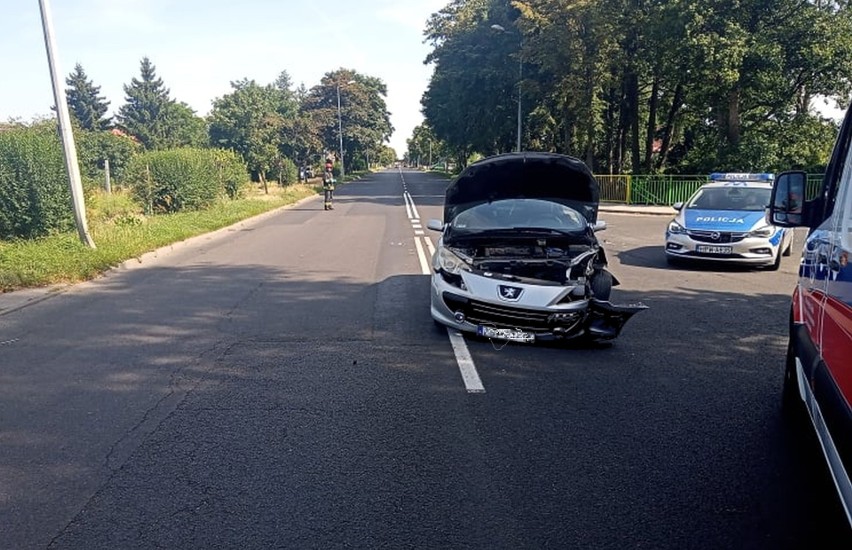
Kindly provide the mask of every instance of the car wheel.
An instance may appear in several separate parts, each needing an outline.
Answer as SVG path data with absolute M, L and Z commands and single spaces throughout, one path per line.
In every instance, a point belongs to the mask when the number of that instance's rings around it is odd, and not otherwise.
M 796 368 L 795 355 L 791 339 L 788 343 L 782 393 L 782 413 L 789 426 L 794 429 L 800 429 L 805 426 L 806 412 L 801 399 Z
M 607 270 L 601 270 L 591 277 L 589 286 L 595 298 L 602 301 L 609 301 L 613 284 L 613 277 Z
M 793 242 L 794 244 L 794 237 L 792 233 L 791 236 L 784 251 L 783 255 L 788 257 L 791 256 L 792 252 Z
M 780 268 L 782 256 L 782 250 L 780 246 L 776 254 L 775 261 L 766 268 L 771 271 L 776 271 Z

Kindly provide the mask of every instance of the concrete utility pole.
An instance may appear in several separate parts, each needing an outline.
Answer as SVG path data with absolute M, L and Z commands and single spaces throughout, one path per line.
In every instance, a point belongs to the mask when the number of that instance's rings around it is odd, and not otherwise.
M 97 248 L 88 230 L 83 192 L 76 150 L 63 82 L 55 54 L 56 46 L 53 32 L 50 8 L 47 0 L 39 0 L 44 35 L 58 119 L 60 136 L 61 137 L 72 199 L 72 205 L 79 237 L 84 244 L 91 248 Z

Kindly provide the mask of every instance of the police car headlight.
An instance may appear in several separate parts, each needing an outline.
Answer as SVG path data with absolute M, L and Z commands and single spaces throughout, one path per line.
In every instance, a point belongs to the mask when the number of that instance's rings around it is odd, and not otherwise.
M 764 226 L 753 230 L 748 233 L 749 237 L 766 238 L 771 237 L 774 232 L 774 228 L 770 226 Z
M 675 221 L 671 221 L 668 227 L 668 232 L 672 234 L 686 234 L 686 229 L 682 225 Z
M 470 270 L 470 263 L 465 259 L 454 253 L 445 247 L 441 247 L 437 252 L 435 256 L 434 268 L 440 269 L 454 275 L 458 275 L 463 270 Z

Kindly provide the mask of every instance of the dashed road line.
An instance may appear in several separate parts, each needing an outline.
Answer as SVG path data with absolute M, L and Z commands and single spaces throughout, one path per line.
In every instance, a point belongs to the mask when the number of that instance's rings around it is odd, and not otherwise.
M 452 329 L 447 330 L 465 386 L 468 393 L 485 393 L 485 389 L 481 381 L 470 353 L 463 336 L 461 333 Z
M 422 274 L 429 275 L 431 271 L 429 263 L 424 252 L 424 248 L 419 238 L 415 236 L 414 240 L 418 258 L 420 263 Z
M 479 376 L 472 357 L 466 344 L 464 337 L 460 332 L 453 329 L 447 328 L 447 333 L 465 386 L 467 393 L 485 393 L 485 389 Z M 421 269 L 422 275 L 431 275 L 431 268 L 429 259 L 435 254 L 435 247 L 430 237 L 425 235 L 420 224 L 420 217 L 413 200 L 408 191 L 403 178 L 403 196 L 407 214 L 412 223 L 412 227 L 415 233 L 414 240 L 416 250 Z M 423 242 L 430 255 L 427 257 Z

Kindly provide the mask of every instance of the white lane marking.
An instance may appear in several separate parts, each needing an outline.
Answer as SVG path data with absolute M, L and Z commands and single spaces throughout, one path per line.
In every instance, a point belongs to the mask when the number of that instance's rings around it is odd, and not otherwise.
M 405 206 L 408 218 L 411 219 L 413 216 L 412 210 L 410 204 L 409 205 L 409 200 L 407 192 L 406 191 L 403 195 L 404 198 Z
M 425 254 L 423 246 L 421 243 L 420 238 L 415 236 L 414 239 L 415 245 L 417 252 L 418 258 L 420 262 L 422 274 L 425 275 L 429 275 L 431 272 L 430 266 Z
M 412 218 L 420 220 L 420 216 L 412 197 L 411 196 L 406 190 L 406 194 L 408 195 L 411 205 L 414 216 Z
M 485 393 L 485 390 L 477 371 L 463 336 L 460 332 L 452 329 L 447 330 L 465 386 L 468 393 Z
M 429 251 L 430 257 L 435 255 L 435 248 L 430 238 L 428 237 L 423 237 L 424 240 L 426 244 L 426 246 Z
M 421 230 L 416 230 L 414 231 L 415 235 L 421 236 L 425 235 L 425 232 Z
M 447 332 L 467 393 L 485 393 L 485 389 L 479 376 L 471 355 L 462 334 L 454 329 L 447 329 Z M 419 236 L 414 236 L 415 244 L 423 275 L 431 275 L 431 268 Z M 435 254 L 435 248 L 429 236 L 422 236 L 430 253 L 430 258 Z M 413 200 L 406 191 L 405 196 L 407 209 L 410 200 L 412 209 L 416 210 Z M 414 233 L 423 234 L 422 230 Z

